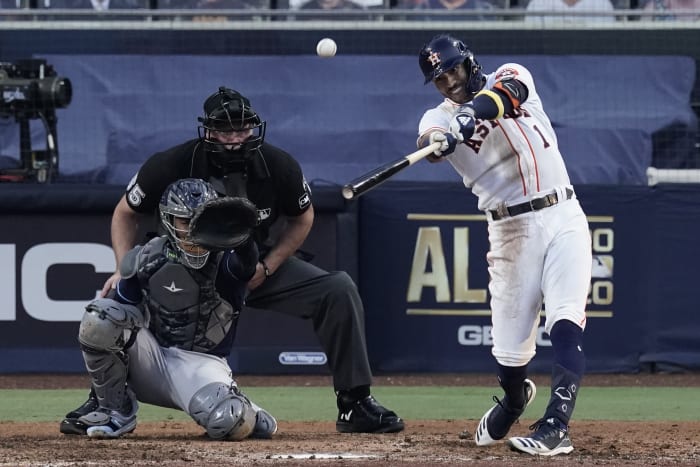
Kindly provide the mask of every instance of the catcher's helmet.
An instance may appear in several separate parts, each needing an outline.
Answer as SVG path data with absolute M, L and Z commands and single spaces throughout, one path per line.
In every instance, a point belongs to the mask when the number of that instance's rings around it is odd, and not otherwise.
M 204 266 L 209 256 L 208 250 L 192 242 L 189 238 L 189 229 L 178 228 L 175 224 L 175 218 L 190 220 L 194 215 L 196 209 L 211 200 L 218 198 L 218 194 L 211 184 L 201 179 L 188 178 L 179 180 L 169 185 L 162 195 L 159 205 L 159 210 L 161 222 L 173 244 L 177 248 L 180 259 L 193 268 L 198 269 Z
M 446 34 L 441 34 L 434 37 L 422 47 L 419 53 L 419 64 L 425 78 L 425 85 L 444 73 L 462 64 L 467 72 L 467 78 L 466 89 L 469 94 L 474 94 L 483 88 L 484 80 L 482 69 L 465 43 L 458 39 Z
M 229 168 L 233 165 L 252 156 L 262 145 L 264 140 L 266 124 L 251 107 L 249 100 L 238 92 L 222 86 L 213 94 L 208 97 L 203 104 L 204 116 L 197 119 L 201 124 L 198 129 L 200 139 L 204 141 L 205 147 L 213 163 L 223 168 Z M 246 140 L 232 144 L 212 137 L 212 132 L 224 134 L 238 132 L 250 132 Z

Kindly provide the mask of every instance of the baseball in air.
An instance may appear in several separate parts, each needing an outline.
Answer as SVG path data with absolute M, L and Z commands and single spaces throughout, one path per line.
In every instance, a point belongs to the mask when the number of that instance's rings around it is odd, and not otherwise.
M 322 38 L 318 43 L 316 49 L 318 56 L 325 58 L 334 57 L 337 51 L 337 44 L 333 39 L 329 38 Z

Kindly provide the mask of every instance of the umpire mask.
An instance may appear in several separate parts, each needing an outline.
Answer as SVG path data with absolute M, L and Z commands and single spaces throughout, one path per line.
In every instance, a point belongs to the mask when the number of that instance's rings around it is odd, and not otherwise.
M 246 162 L 257 153 L 264 140 L 266 124 L 251 107 L 249 100 L 236 91 L 225 87 L 220 87 L 217 92 L 208 97 L 203 105 L 204 116 L 197 119 L 202 124 L 198 127 L 199 139 L 203 141 L 205 150 L 211 163 L 227 172 L 245 170 Z

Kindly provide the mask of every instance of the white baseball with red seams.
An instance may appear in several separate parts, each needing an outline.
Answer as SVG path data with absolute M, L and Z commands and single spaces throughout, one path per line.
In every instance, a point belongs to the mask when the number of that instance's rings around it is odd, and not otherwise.
M 528 98 L 515 112 L 519 114 L 518 118 L 504 117 L 494 121 L 477 120 L 474 135 L 464 144 L 459 144 L 453 154 L 446 157 L 460 175 L 464 183 L 479 199 L 478 206 L 480 210 L 495 210 L 501 202 L 512 205 L 552 192 L 557 187 L 570 186 L 570 180 L 557 144 L 556 136 L 538 95 L 530 72 L 520 64 L 508 63 L 499 67 L 494 73 L 488 74 L 484 89 L 491 89 L 497 81 L 508 78 L 514 78 L 522 82 L 528 89 Z M 427 111 L 419 123 L 419 135 L 438 130 L 448 133 L 450 121 L 461 105 L 446 98 L 440 105 Z
M 318 56 L 325 58 L 329 58 L 335 56 L 337 49 L 337 44 L 333 39 L 329 38 L 322 38 L 318 43 L 316 49 Z

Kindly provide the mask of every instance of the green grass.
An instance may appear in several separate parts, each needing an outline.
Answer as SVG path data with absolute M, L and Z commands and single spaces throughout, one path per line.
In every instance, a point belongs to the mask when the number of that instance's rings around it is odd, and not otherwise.
M 628 387 L 584 387 L 577 403 L 575 420 L 619 420 L 628 421 L 665 420 L 669 421 L 700 420 L 700 400 L 697 396 L 697 388 L 659 387 L 648 388 Z M 491 397 L 496 393 L 495 388 L 473 387 L 383 387 L 373 387 L 373 393 L 379 401 L 394 410 L 407 420 L 454 419 L 479 419 L 492 403 Z M 334 395 L 331 389 L 326 387 L 249 387 L 243 389 L 251 399 L 274 414 L 278 419 L 289 421 L 314 420 L 334 420 L 337 414 Z M 87 395 L 85 390 L 25 390 L 0 390 L 0 421 L 59 421 L 65 413 L 81 404 Z M 143 421 L 176 420 L 190 420 L 183 412 L 142 404 L 138 418 Z M 541 416 L 548 399 L 548 388 L 540 386 L 536 399 L 524 414 L 523 419 L 535 419 Z

